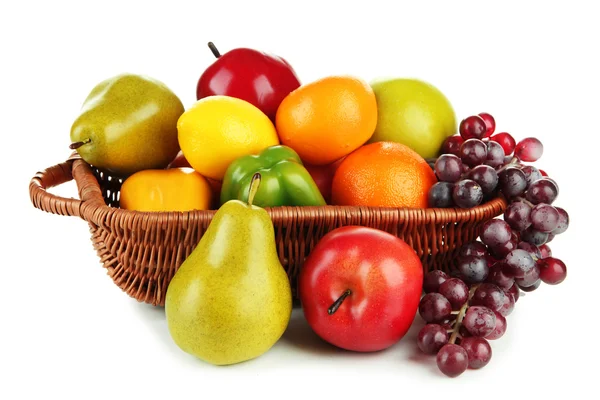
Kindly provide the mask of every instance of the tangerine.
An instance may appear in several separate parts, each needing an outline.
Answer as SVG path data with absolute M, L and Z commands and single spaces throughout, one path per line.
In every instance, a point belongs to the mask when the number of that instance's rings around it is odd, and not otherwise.
M 428 208 L 428 191 L 437 180 L 433 171 L 424 158 L 407 146 L 396 142 L 375 142 L 361 147 L 346 157 L 339 166 L 334 176 L 332 186 L 332 203 L 338 205 L 387 207 Z
M 375 130 L 377 123 L 377 104 L 373 89 L 365 82 L 357 78 L 348 76 L 329 76 L 302 86 L 290 93 L 281 103 L 276 114 L 276 128 L 281 142 L 295 150 L 304 162 L 314 165 L 324 165 L 333 163 L 355 150 L 369 140 Z

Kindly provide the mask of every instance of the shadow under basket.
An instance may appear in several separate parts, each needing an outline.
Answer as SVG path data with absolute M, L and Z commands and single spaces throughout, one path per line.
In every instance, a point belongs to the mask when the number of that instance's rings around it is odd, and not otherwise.
M 55 214 L 80 217 L 89 224 L 92 242 L 102 265 L 117 286 L 138 301 L 163 307 L 168 284 L 178 268 L 195 247 L 210 223 L 217 210 L 181 212 L 139 212 L 117 208 L 121 180 L 107 175 L 92 167 L 75 154 L 64 162 L 37 173 L 29 184 L 30 199 L 36 208 Z M 436 269 L 448 271 L 461 245 L 476 238 L 483 223 L 503 213 L 506 206 L 505 200 L 499 197 L 472 209 L 442 208 L 417 209 L 337 206 L 307 207 L 280 207 L 266 208 L 273 222 L 279 258 L 289 277 L 296 298 L 297 277 L 305 259 L 321 238 L 330 231 L 343 225 L 358 225 L 376 228 L 390 233 L 406 241 L 421 258 L 425 272 Z M 49 193 L 47 189 L 72 180 L 76 181 L 80 199 L 65 198 Z

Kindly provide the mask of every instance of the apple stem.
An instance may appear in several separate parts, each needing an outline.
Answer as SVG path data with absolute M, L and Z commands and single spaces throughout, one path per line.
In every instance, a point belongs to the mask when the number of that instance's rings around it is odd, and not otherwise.
M 217 58 L 219 58 L 221 55 L 219 51 L 216 47 L 213 42 L 208 42 L 208 46 L 211 51 L 212 51 L 213 55 Z
M 248 206 L 252 206 L 254 199 L 255 196 L 257 192 L 261 179 L 261 174 L 257 172 L 253 176 L 250 185 L 248 197 Z
M 351 295 L 351 293 L 352 293 L 350 289 L 347 289 L 328 309 L 328 314 L 331 315 L 335 313 L 339 308 L 347 296 Z
M 91 142 L 91 138 L 90 140 L 89 138 L 82 141 L 71 143 L 69 146 L 69 148 L 73 150 L 77 149 L 82 146 L 86 144 Z

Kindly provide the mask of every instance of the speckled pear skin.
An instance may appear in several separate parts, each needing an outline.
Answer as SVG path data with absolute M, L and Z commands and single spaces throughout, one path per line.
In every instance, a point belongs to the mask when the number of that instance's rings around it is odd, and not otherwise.
M 287 275 L 278 258 L 272 221 L 264 209 L 232 199 L 220 208 L 197 246 L 180 267 L 172 279 L 166 293 L 165 309 L 169 332 L 177 345 L 184 351 L 212 364 L 219 365 L 235 364 L 255 358 L 266 352 L 280 339 L 290 320 L 292 308 L 291 288 Z
M 184 107 L 181 101 L 164 83 L 146 76 L 125 73 L 106 79 L 95 86 L 84 101 L 80 114 L 72 124 L 70 138 L 72 143 L 91 140 L 76 150 L 85 161 L 116 176 L 125 177 L 142 170 L 164 168 L 175 158 L 180 148 L 178 140 L 177 121 L 184 111 Z

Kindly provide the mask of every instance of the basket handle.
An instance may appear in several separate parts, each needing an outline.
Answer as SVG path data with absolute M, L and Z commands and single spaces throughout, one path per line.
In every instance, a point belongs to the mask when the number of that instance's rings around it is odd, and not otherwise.
M 59 215 L 70 216 L 75 216 L 83 218 L 82 213 L 82 205 L 88 200 L 92 202 L 102 199 L 100 188 L 96 185 L 82 184 L 78 181 L 79 196 L 82 200 L 74 198 L 65 198 L 49 193 L 47 189 L 63 184 L 72 180 L 74 175 L 83 175 L 79 170 L 86 167 L 85 164 L 75 152 L 65 161 L 37 173 L 31 180 L 29 186 L 30 199 L 35 207 L 43 211 Z

